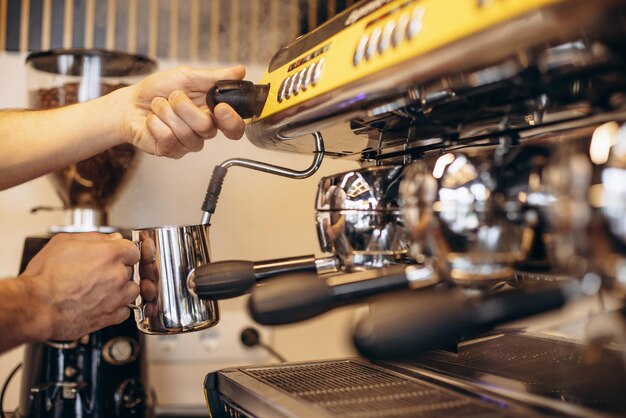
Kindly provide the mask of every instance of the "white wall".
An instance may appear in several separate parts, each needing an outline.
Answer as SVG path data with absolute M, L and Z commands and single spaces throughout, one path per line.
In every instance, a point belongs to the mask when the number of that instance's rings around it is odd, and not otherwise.
M 211 233 L 212 260 L 237 259 L 257 260 L 315 253 L 321 256 L 314 227 L 314 197 L 318 180 L 322 176 L 356 168 L 356 163 L 327 159 L 318 173 L 306 180 L 291 180 L 237 168 L 229 170 L 213 222 Z M 312 156 L 278 153 L 257 149 L 244 139 L 235 143 L 221 136 L 205 144 L 204 151 L 178 160 L 168 160 L 145 155 L 140 161 L 138 169 L 118 198 L 111 211 L 111 225 L 140 227 L 170 224 L 197 224 L 200 218 L 199 209 L 213 166 L 228 158 L 245 157 L 297 168 L 308 167 Z M 42 233 L 50 226 L 62 223 L 62 216 L 56 212 L 29 213 L 30 207 L 42 205 L 59 206 L 60 202 L 45 178 L 36 180 L 0 193 L 0 277 L 15 276 L 18 270 L 23 241 L 26 236 Z M 348 340 L 352 310 L 341 310 L 305 323 L 274 329 L 272 337 L 275 348 L 290 360 L 303 360 L 338 357 L 354 354 Z M 203 403 L 201 387 L 205 373 L 228 364 L 217 360 L 213 362 L 191 363 L 161 362 L 150 364 L 151 381 L 162 403 Z M 24 67 L 24 55 L 0 54 L 0 108 L 26 106 L 26 83 Z M 9 371 L 21 360 L 23 350 L 19 348 L 0 356 L 0 382 L 4 381 Z M 221 303 L 223 313 L 243 311 L 245 297 Z M 6 407 L 11 410 L 16 404 L 19 382 L 14 380 L 9 390 Z M 248 68 L 248 79 L 255 81 L 261 76 L 262 68 Z M 170 67 L 175 63 L 161 63 L 160 68 Z

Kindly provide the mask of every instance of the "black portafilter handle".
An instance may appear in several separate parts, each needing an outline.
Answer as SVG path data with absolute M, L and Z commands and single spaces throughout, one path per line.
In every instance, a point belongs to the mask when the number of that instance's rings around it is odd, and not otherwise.
M 317 263 L 314 255 L 303 256 L 259 261 L 232 260 L 209 263 L 196 268 L 193 273 L 193 290 L 202 300 L 220 300 L 240 296 L 248 292 L 258 281 L 286 273 L 308 272 L 317 275 Z
M 268 280 L 261 286 L 255 287 L 248 302 L 248 309 L 251 316 L 256 322 L 265 325 L 276 325 L 292 323 L 312 318 L 334 308 L 348 304 L 361 302 L 368 297 L 395 290 L 408 288 L 409 284 L 406 273 L 407 266 L 398 265 L 379 269 L 331 277 L 327 279 L 310 274 L 302 273 Z
M 569 286 L 530 291 L 524 290 L 507 291 L 479 302 L 464 300 L 450 290 L 435 290 L 411 294 L 403 294 L 381 300 L 377 303 L 371 305 L 369 314 L 356 325 L 353 336 L 353 341 L 356 348 L 364 357 L 377 360 L 395 360 L 414 356 L 429 350 L 454 346 L 460 339 L 471 337 L 491 329 L 495 326 L 562 307 L 577 290 Z
M 206 103 L 211 111 L 219 103 L 228 103 L 241 117 L 245 119 L 260 115 L 266 101 L 269 89 L 269 85 L 256 85 L 250 81 L 240 80 L 218 80 L 208 92 L 206 98 Z

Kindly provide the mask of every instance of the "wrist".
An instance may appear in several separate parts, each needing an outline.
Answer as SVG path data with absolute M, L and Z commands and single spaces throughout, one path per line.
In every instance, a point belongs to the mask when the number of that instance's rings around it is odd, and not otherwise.
M 20 317 L 23 318 L 24 336 L 27 341 L 41 342 L 51 339 L 54 331 L 54 319 L 53 310 L 50 305 L 49 298 L 42 294 L 41 283 L 41 278 L 35 276 L 23 275 L 17 278 L 12 279 L 14 288 L 17 295 L 16 300 L 25 302 L 20 304 L 18 308 Z
M 111 135 L 111 147 L 128 143 L 132 143 L 131 138 L 131 130 L 129 122 L 129 116 L 132 111 L 133 96 L 134 92 L 132 86 L 128 86 L 116 90 L 108 94 L 97 99 L 101 102 L 103 107 L 107 109 L 101 116 L 107 118 L 104 125 L 109 127 L 108 133 Z

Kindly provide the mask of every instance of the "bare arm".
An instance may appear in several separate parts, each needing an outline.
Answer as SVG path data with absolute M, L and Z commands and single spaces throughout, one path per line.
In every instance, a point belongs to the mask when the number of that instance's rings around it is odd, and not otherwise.
M 214 114 L 204 104 L 206 92 L 218 79 L 241 79 L 245 74 L 245 69 L 239 66 L 234 68 L 215 70 L 204 70 L 182 67 L 153 74 L 135 85 L 120 89 L 98 99 L 62 108 L 38 111 L 12 110 L 0 111 L 0 191 L 87 158 L 120 144 L 130 143 L 142 150 L 155 155 L 178 158 L 189 152 L 201 150 L 205 139 L 215 137 L 218 129 L 223 131 L 227 137 L 235 139 L 243 136 L 244 122 L 228 105 L 217 106 Z

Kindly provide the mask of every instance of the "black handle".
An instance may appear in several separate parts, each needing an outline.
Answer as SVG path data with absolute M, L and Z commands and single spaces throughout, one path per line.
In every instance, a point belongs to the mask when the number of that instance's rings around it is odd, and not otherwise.
M 299 273 L 285 277 L 280 277 L 268 280 L 262 285 L 255 288 L 248 302 L 248 310 L 253 319 L 262 325 L 277 325 L 301 321 L 323 313 L 333 307 L 333 299 L 329 292 L 329 287 L 325 280 L 312 273 Z
M 215 262 L 198 267 L 194 271 L 191 286 L 193 291 L 203 300 L 219 300 L 241 296 L 250 290 L 257 281 L 287 273 L 308 272 L 316 273 L 316 258 L 312 255 L 268 260 L 254 262 L 241 260 L 232 260 Z
M 488 330 L 497 325 L 562 307 L 566 303 L 568 292 L 563 287 L 536 291 L 512 291 L 503 293 L 478 303 L 464 301 L 451 291 L 432 291 L 415 294 L 404 294 L 389 298 L 371 306 L 369 315 L 358 323 L 354 331 L 353 340 L 358 351 L 366 357 L 374 359 L 399 359 L 413 356 L 432 349 L 449 347 L 464 337 L 469 337 Z
M 256 286 L 248 303 L 249 311 L 253 319 L 261 324 L 268 325 L 286 324 L 300 321 L 314 317 L 336 307 L 351 303 L 358 303 L 368 297 L 391 291 L 407 288 L 408 284 L 404 264 L 391 267 L 331 277 L 326 279 L 313 275 L 300 274 L 268 280 L 263 286 Z
M 221 80 L 216 82 L 214 86 L 207 92 L 206 101 L 209 109 L 213 110 L 218 103 L 227 103 L 244 119 L 260 114 L 266 101 L 269 90 L 269 85 L 256 85 L 249 81 L 239 80 Z
M 255 284 L 256 278 L 254 272 L 254 263 L 250 261 L 233 260 L 220 262 L 211 263 L 195 268 L 193 275 L 193 281 L 190 286 L 200 299 L 207 300 L 218 300 L 236 297 L 244 294 Z

